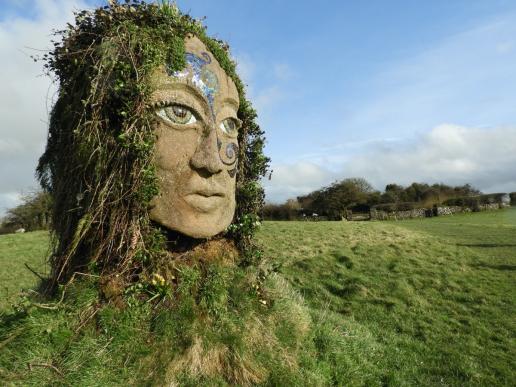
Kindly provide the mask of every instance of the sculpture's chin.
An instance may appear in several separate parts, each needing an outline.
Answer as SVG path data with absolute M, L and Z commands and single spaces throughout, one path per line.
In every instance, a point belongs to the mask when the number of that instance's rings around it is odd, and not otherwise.
M 227 205 L 215 208 L 211 208 L 212 202 L 205 202 L 201 199 L 195 198 L 191 204 L 185 208 L 166 209 L 158 205 L 153 208 L 150 213 L 150 219 L 168 229 L 192 238 L 209 238 L 217 235 L 225 231 L 232 221 L 235 209 L 235 203 L 224 203 Z
M 164 225 L 166 227 L 171 230 L 176 231 L 182 234 L 190 237 L 199 239 L 204 238 L 210 238 L 221 233 L 228 227 L 232 220 L 221 222 L 220 220 L 216 221 L 211 221 L 206 219 L 195 222 L 190 222 L 186 224 L 171 224 L 170 226 Z

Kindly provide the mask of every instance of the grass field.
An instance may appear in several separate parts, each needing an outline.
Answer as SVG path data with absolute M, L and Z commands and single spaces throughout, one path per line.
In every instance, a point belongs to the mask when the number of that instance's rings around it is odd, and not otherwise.
M 0 238 L 0 311 L 7 308 L 10 304 L 16 300 L 20 290 L 36 286 L 38 280 L 37 276 L 33 274 L 26 268 L 25 264 L 38 273 L 46 273 L 47 269 L 45 264 L 45 260 L 48 250 L 48 233 L 43 231 L 29 233 L 1 235 Z
M 516 358 L 515 292 L 516 278 L 516 207 L 509 210 L 396 222 L 266 222 L 258 235 L 266 256 L 303 297 L 312 317 L 312 334 L 317 353 L 320 374 L 326 374 L 334 385 L 516 385 L 514 362 Z M 37 271 L 44 271 L 43 258 L 47 250 L 47 233 L 36 233 L 0 236 L 0 281 L 2 289 L 0 311 L 14 301 L 17 290 L 35 285 L 38 279 L 23 266 L 25 262 Z
M 516 358 L 515 327 L 516 309 L 515 301 L 516 279 L 516 208 L 504 211 L 395 222 L 267 222 L 259 236 L 268 255 L 282 266 L 280 270 L 302 294 L 312 310 L 314 319 L 331 320 L 334 328 L 342 333 L 344 349 L 335 361 L 336 372 L 343 372 L 352 384 L 395 385 L 516 385 L 514 362 Z

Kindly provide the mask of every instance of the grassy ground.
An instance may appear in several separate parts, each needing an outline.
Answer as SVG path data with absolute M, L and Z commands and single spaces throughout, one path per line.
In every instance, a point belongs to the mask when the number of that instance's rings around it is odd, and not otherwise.
M 311 308 L 315 321 L 330 321 L 344 338 L 341 344 L 344 348 L 335 362 L 335 372 L 343 373 L 350 384 L 427 385 L 516 385 L 516 374 L 513 367 L 516 356 L 515 336 L 516 234 L 516 209 L 503 211 L 397 222 L 267 222 L 259 236 L 268 255 L 281 265 L 280 271 L 300 291 Z
M 10 234 L 0 236 L 0 310 L 5 309 L 16 300 L 21 289 L 25 289 L 33 287 L 37 284 L 38 278 L 27 269 L 25 265 L 26 264 L 38 273 L 45 273 L 47 269 L 44 262 L 48 251 L 48 232 L 35 232 L 20 234 Z
M 267 257 L 276 265 L 278 271 L 303 297 L 312 321 L 302 366 L 306 366 L 305 380 L 319 381 L 310 384 L 357 385 L 516 385 L 516 374 L 513 366 L 516 355 L 515 335 L 516 235 L 516 207 L 511 210 L 396 222 L 266 222 L 258 236 Z M 0 282 L 8 291 L 8 298 L 0 297 L 0 312 L 12 301 L 17 289 L 36 284 L 36 277 L 23 267 L 25 262 L 38 271 L 43 271 L 42 258 L 46 253 L 46 233 L 29 233 L 21 235 L 0 236 Z M 280 324 L 276 328 L 278 337 L 287 340 L 293 329 Z M 286 375 L 283 380 L 270 381 L 270 385 L 294 385 Z M 43 368 L 41 377 L 53 378 L 53 370 Z M 84 377 L 85 369 L 68 366 L 78 374 L 74 377 Z M 102 344 L 96 355 L 102 364 L 105 348 Z M 118 353 L 115 347 L 106 357 L 116 359 Z M 101 366 L 93 364 L 86 372 Z M 55 324 L 49 321 L 36 327 Z M 101 380 L 95 374 L 90 380 Z M 271 307 L 281 309 L 279 304 Z

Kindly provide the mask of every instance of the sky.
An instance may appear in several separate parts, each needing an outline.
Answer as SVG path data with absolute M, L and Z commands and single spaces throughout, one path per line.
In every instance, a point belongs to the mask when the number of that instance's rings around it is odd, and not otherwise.
M 204 18 L 210 35 L 228 42 L 267 138 L 266 153 L 271 159 L 272 178 L 263 180 L 268 202 L 281 202 L 348 177 L 363 177 L 381 191 L 389 182 L 407 185 L 413 182 L 460 184 L 470 183 L 484 192 L 516 192 L 516 2 L 499 0 L 367 1 L 243 0 L 239 1 L 177 0 L 179 8 L 197 18 Z M 42 64 L 30 58 L 49 49 L 52 29 L 58 29 L 73 20 L 73 11 L 105 4 L 99 0 L 2 0 L 0 11 L 0 56 L 4 61 L 0 75 L 0 213 L 19 203 L 21 194 L 37 187 L 33 171 L 45 145 L 48 118 L 56 88 L 43 73 Z

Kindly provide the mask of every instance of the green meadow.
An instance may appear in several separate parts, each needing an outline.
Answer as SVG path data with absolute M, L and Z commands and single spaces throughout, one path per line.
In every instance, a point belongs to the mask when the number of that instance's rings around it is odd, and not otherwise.
M 37 273 L 44 274 L 48 271 L 45 263 L 47 254 L 49 250 L 49 244 L 48 233 L 44 231 L 37 231 L 23 234 L 12 234 L 0 235 L 0 311 L 7 309 L 9 305 L 17 300 L 21 289 L 29 289 L 37 286 L 38 281 L 38 277 L 29 271 L 26 264 Z
M 311 336 L 316 349 L 309 354 L 315 358 L 312 372 L 323 375 L 324 385 L 429 385 L 460 386 L 469 385 L 515 385 L 516 333 L 516 208 L 498 211 L 394 222 L 265 222 L 258 234 L 258 242 L 263 246 L 265 258 L 270 261 L 278 275 L 284 277 L 301 297 L 311 316 Z M 36 286 L 38 278 L 24 266 L 28 264 L 35 272 L 44 272 L 48 238 L 44 232 L 0 236 L 0 314 L 7 311 L 21 289 Z M 0 353 L 5 338 L 0 337 Z
M 394 222 L 271 222 L 266 224 L 259 236 L 269 256 L 280 265 L 280 270 L 303 296 L 311 308 L 315 319 L 332 321 L 333 328 L 341 333 L 343 350 L 335 360 L 335 369 L 346 374 L 352 384 L 394 385 L 516 385 L 515 359 L 516 309 L 516 207 L 509 210 Z

